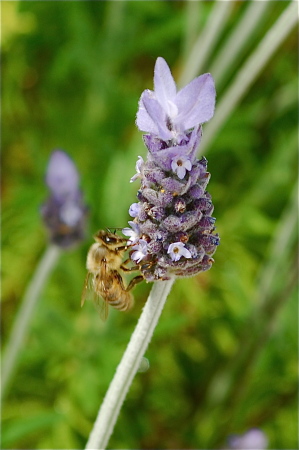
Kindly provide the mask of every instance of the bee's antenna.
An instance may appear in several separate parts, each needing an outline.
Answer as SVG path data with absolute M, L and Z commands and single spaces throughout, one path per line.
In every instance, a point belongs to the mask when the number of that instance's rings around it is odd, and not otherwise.
M 120 231 L 124 228 L 118 227 L 106 227 L 106 230 L 111 233 L 114 234 L 116 234 L 116 230 L 117 231 L 121 230 Z M 113 230 L 115 231 L 112 231 Z

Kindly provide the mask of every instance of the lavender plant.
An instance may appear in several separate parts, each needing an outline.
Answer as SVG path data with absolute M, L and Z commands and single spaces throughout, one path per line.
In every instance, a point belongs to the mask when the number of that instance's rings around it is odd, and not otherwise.
M 214 115 L 215 101 L 215 90 L 213 78 L 209 73 L 198 77 L 178 92 L 169 68 L 165 60 L 159 56 L 156 62 L 154 74 L 154 91 L 145 90 L 140 99 L 136 123 L 139 129 L 147 133 L 143 137 L 148 153 L 146 162 L 140 155 L 136 164 L 136 173 L 131 179 L 131 183 L 140 178 L 141 186 L 137 194 L 139 202 L 131 205 L 129 213 L 135 220 L 129 222 L 130 227 L 122 230 L 132 244 L 131 259 L 140 265 L 142 273 L 146 281 L 168 280 L 171 276 L 188 277 L 211 268 L 214 261 L 212 257 L 219 243 L 219 236 L 215 232 L 215 219 L 212 215 L 214 209 L 210 195 L 206 190 L 211 174 L 207 171 L 207 161 L 203 156 L 199 161 L 195 156 L 202 137 L 202 123 L 207 122 Z
M 131 260 L 138 265 L 145 280 L 155 283 L 127 348 L 112 380 L 87 443 L 86 449 L 96 449 L 105 448 L 115 425 L 120 409 L 151 338 L 172 285 L 176 277 L 188 277 L 209 269 L 213 262 L 213 255 L 219 243 L 219 237 L 215 232 L 215 219 L 211 216 L 213 209 L 211 197 L 206 190 L 210 175 L 207 171 L 207 162 L 205 158 L 196 159 L 196 151 L 202 136 L 202 124 L 213 116 L 215 105 L 215 89 L 212 77 L 209 73 L 198 77 L 178 92 L 169 68 L 165 60 L 159 56 L 155 65 L 154 82 L 154 91 L 147 90 L 141 95 L 136 123 L 140 130 L 148 133 L 143 136 L 148 152 L 147 161 L 139 156 L 136 166 L 136 173 L 131 179 L 131 183 L 140 178 L 141 187 L 137 195 L 139 202 L 131 205 L 128 212 L 135 219 L 129 222 L 130 227 L 124 228 L 123 232 L 129 239 Z
M 47 248 L 37 267 L 21 301 L 21 305 L 15 320 L 5 351 L 2 363 L 1 396 L 5 394 L 15 368 L 20 350 L 25 338 L 37 303 L 41 292 L 57 261 L 62 250 L 66 249 L 83 240 L 87 209 L 82 199 L 82 195 L 79 189 L 79 174 L 73 162 L 65 152 L 57 150 L 52 153 L 46 172 L 46 183 L 50 191 L 50 196 L 40 210 L 45 224 L 49 231 L 50 244 Z

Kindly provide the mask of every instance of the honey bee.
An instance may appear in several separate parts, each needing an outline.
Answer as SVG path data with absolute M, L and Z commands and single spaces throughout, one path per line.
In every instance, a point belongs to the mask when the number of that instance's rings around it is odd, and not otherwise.
M 129 260 L 123 261 L 124 254 L 128 247 L 126 239 L 108 231 L 99 230 L 94 237 L 96 242 L 91 246 L 88 253 L 86 266 L 88 271 L 85 281 L 81 301 L 81 307 L 91 291 L 96 306 L 99 310 L 102 319 L 106 321 L 108 314 L 108 304 L 121 311 L 125 311 L 131 308 L 133 304 L 133 296 L 130 291 L 136 284 L 144 279 L 142 275 L 134 277 L 126 288 L 123 279 L 119 271 L 130 272 L 138 270 L 138 267 L 129 268 L 125 267 Z

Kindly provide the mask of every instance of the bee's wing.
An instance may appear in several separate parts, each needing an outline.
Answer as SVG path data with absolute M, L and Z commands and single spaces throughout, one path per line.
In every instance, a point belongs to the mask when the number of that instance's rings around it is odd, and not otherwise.
M 108 316 L 109 309 L 108 306 L 109 306 L 107 301 L 105 300 L 99 295 L 95 293 L 94 294 L 94 304 L 96 308 L 99 313 L 101 320 L 106 321 Z
M 99 289 L 94 284 L 102 283 L 101 279 L 106 275 L 102 273 L 99 281 L 99 275 L 95 275 L 89 271 L 86 276 L 82 293 L 81 300 L 81 307 L 83 306 L 86 300 L 93 300 L 95 306 L 100 315 L 101 318 L 104 322 L 108 316 L 108 302 L 98 293 Z M 102 272 L 106 270 L 104 265 Z
M 85 278 L 84 285 L 81 297 L 81 306 L 82 308 L 86 300 L 93 298 L 94 293 L 93 288 L 93 274 L 90 272 L 88 272 Z

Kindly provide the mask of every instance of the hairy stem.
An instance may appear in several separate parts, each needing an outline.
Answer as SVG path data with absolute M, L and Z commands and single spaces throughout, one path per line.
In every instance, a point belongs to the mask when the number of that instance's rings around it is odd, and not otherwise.
M 126 350 L 118 367 L 101 406 L 98 415 L 86 446 L 86 449 L 104 449 L 108 443 L 121 408 L 134 377 L 140 365 L 143 356 L 147 348 L 152 336 L 175 278 L 168 281 L 159 281 L 154 284 L 150 294 Z

